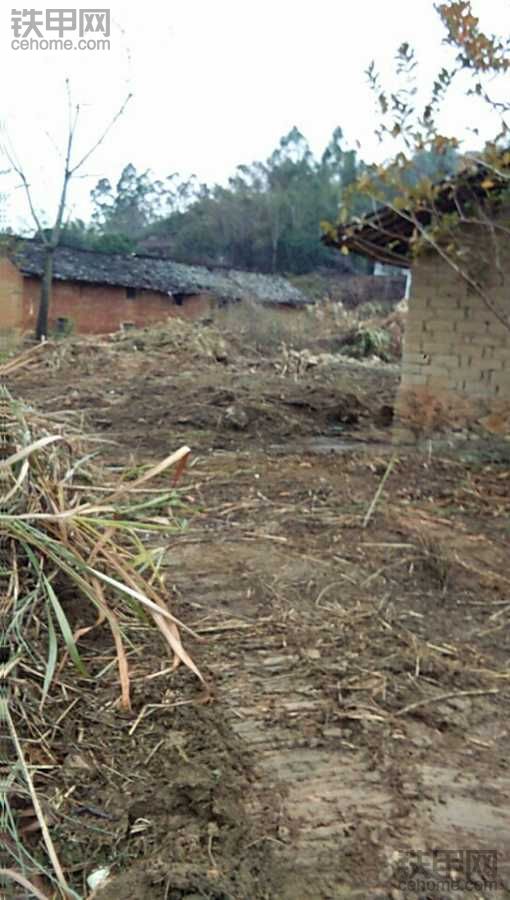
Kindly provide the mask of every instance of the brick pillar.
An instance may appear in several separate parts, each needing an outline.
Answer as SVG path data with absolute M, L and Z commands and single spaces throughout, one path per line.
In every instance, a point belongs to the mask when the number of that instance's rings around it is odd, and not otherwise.
M 487 307 L 477 292 L 438 255 L 433 253 L 421 256 L 415 263 L 404 343 L 401 382 L 396 407 L 395 441 L 406 442 L 439 434 L 466 436 L 466 432 L 510 434 L 510 332 Z M 484 290 L 498 309 L 510 315 L 510 254 L 508 254 L 508 273 L 489 269 L 485 276 Z

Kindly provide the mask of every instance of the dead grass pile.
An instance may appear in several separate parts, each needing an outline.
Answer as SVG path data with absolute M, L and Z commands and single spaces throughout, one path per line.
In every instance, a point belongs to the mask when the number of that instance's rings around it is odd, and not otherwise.
M 110 334 L 73 336 L 47 342 L 43 345 L 30 346 L 22 355 L 11 354 L 6 363 L 6 374 L 22 369 L 48 368 L 52 373 L 74 367 L 78 361 L 83 374 L 90 374 L 104 367 L 122 364 L 130 354 L 150 353 L 152 357 L 161 356 L 167 358 L 169 354 L 184 352 L 195 358 L 225 363 L 238 353 L 238 342 L 234 336 L 221 333 L 214 325 L 198 321 L 194 322 L 175 317 L 163 325 L 117 332 Z
M 229 345 L 229 335 L 222 334 L 215 325 L 208 321 L 191 321 L 183 318 L 173 317 L 164 326 L 130 330 L 116 333 L 110 336 L 109 341 L 119 350 L 136 350 L 140 351 L 161 349 L 179 351 L 186 350 L 198 356 L 225 362 L 232 351 Z
M 389 362 L 397 363 L 400 358 L 406 313 L 398 307 L 389 314 L 384 305 L 373 303 L 351 310 L 327 299 L 301 309 L 286 309 L 245 301 L 213 309 L 207 318 L 196 321 L 174 316 L 162 325 L 137 329 L 133 328 L 106 335 L 68 336 L 48 342 L 42 355 L 39 346 L 31 346 L 24 356 L 23 368 L 45 367 L 55 373 L 79 366 L 84 375 L 92 375 L 103 367 L 129 368 L 135 355 L 143 353 L 163 362 L 172 354 L 199 360 L 230 364 L 246 362 L 247 356 L 255 362 L 261 358 L 279 355 L 283 348 L 290 355 L 307 351 L 325 356 L 324 363 L 336 362 L 328 357 L 350 358 L 360 361 Z M 12 357 L 6 364 L 19 367 L 19 356 Z
M 88 677 L 87 662 L 80 650 L 80 638 L 103 623 L 109 625 L 115 650 L 122 708 L 130 709 L 130 679 L 125 634 L 128 625 L 149 618 L 158 629 L 170 653 L 174 669 L 183 662 L 205 686 L 204 678 L 183 646 L 179 631 L 188 630 L 168 609 L 165 586 L 160 570 L 164 548 L 147 549 L 142 541 L 148 534 L 168 533 L 181 527 L 175 512 L 176 485 L 191 452 L 185 445 L 158 464 L 110 482 L 96 464 L 92 440 L 68 422 L 64 426 L 13 398 L 4 383 L 0 390 L 0 761 L 4 770 L 0 787 L 0 879 L 33 891 L 28 896 L 45 896 L 34 881 L 43 875 L 66 896 L 75 896 L 67 884 L 54 849 L 19 733 L 37 735 L 44 749 L 56 723 L 45 721 L 44 708 L 53 689 L 63 690 L 61 673 L 68 657 L 81 677 Z M 20 842 L 15 810 L 19 798 L 29 797 L 35 819 L 43 839 L 50 867 L 36 861 Z M 94 624 L 73 628 L 64 601 L 69 594 L 91 607 L 96 616 Z M 34 349 L 0 368 L 2 379 L 34 359 Z M 19 685 L 29 679 L 31 687 L 19 702 Z M 173 468 L 172 483 L 161 486 L 161 478 Z M 149 488 L 149 482 L 159 479 L 159 487 Z

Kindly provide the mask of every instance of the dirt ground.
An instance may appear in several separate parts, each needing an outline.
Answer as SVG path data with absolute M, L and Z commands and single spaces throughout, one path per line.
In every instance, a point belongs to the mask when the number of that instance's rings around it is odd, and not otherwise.
M 106 865 L 112 876 L 96 894 L 98 900 L 303 900 L 464 897 L 494 900 L 510 897 L 509 723 L 510 671 L 508 539 L 510 535 L 510 473 L 508 465 L 471 456 L 399 451 L 382 495 L 365 528 L 364 519 L 391 458 L 391 410 L 398 374 L 394 367 L 348 363 L 320 366 L 282 352 L 270 358 L 233 340 L 195 338 L 189 330 L 176 341 L 163 334 L 130 335 L 110 342 L 69 340 L 49 349 L 42 362 L 11 377 L 9 389 L 49 415 L 82 410 L 86 427 L 102 436 L 101 452 L 106 468 L 152 463 L 185 443 L 192 447 L 192 462 L 176 496 L 175 515 L 180 527 L 164 541 L 169 606 L 201 639 L 186 638 L 186 647 L 214 687 L 214 700 L 204 705 L 198 681 L 183 668 L 174 673 L 157 633 L 143 624 L 132 629 L 129 656 L 133 681 L 133 714 L 121 713 L 110 636 L 102 626 L 84 636 L 80 646 L 96 677 L 91 681 L 74 675 L 75 696 L 53 697 L 55 728 L 51 764 L 41 766 L 39 785 L 51 810 L 52 833 L 69 879 L 84 897 L 88 874 Z M 67 611 L 79 626 L 82 612 L 70 602 Z

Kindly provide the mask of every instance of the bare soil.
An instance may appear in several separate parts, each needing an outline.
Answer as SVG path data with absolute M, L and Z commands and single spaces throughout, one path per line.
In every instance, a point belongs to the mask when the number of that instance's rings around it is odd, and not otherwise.
M 172 611 L 200 635 L 200 642 L 187 638 L 187 648 L 214 685 L 214 701 L 204 705 L 194 676 L 180 669 L 173 673 L 157 634 L 142 624 L 130 633 L 134 699 L 132 716 L 119 711 L 115 666 L 103 671 L 114 655 L 106 628 L 99 627 L 82 638 L 82 652 L 99 676 L 93 682 L 74 677 L 75 694 L 53 699 L 55 727 L 51 766 L 40 771 L 39 784 L 51 809 L 52 832 L 69 879 L 85 895 L 86 876 L 101 866 L 111 866 L 112 877 L 96 895 L 103 900 L 327 900 L 334 898 L 510 897 L 509 725 L 510 669 L 508 544 L 510 533 L 510 474 L 508 466 L 475 458 L 399 451 L 382 496 L 366 528 L 362 523 L 391 457 L 391 408 L 398 374 L 390 367 L 353 365 L 293 368 L 280 355 L 270 359 L 232 339 L 223 347 L 142 335 L 111 342 L 69 341 L 51 350 L 35 368 L 11 377 L 10 389 L 49 414 L 81 409 L 90 428 L 112 443 L 101 444 L 105 466 L 149 464 L 185 443 L 194 455 L 179 496 L 186 525 L 166 541 L 167 584 Z M 83 612 L 70 599 L 66 609 L 79 625 Z

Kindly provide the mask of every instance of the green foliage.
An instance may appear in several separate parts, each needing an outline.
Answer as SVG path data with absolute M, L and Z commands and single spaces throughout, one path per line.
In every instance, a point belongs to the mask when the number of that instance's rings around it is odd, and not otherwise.
M 350 355 L 360 359 L 376 356 L 384 360 L 389 360 L 389 353 L 391 338 L 387 331 L 383 329 L 372 327 L 360 327 L 349 346 Z
M 136 241 L 125 234 L 119 233 L 105 233 L 99 228 L 87 225 L 81 220 L 75 220 L 62 227 L 60 239 L 60 245 L 70 247 L 91 250 L 108 253 L 125 253 L 134 252 L 136 248 Z
M 134 239 L 164 211 L 168 196 L 171 191 L 170 184 L 165 185 L 160 181 L 154 181 L 148 171 L 139 174 L 133 164 L 129 163 L 124 168 L 114 190 L 108 179 L 102 177 L 90 194 L 95 207 L 92 222 L 105 234 L 118 234 Z M 171 175 L 167 182 L 173 181 Z
M 265 272 L 306 273 L 323 266 L 369 273 L 373 267 L 364 260 L 346 263 L 321 243 L 320 219 L 335 218 L 349 188 L 366 167 L 354 150 L 345 148 L 341 128 L 336 128 L 321 160 L 314 157 L 306 140 L 297 128 L 293 128 L 279 143 L 267 160 L 239 166 L 226 186 L 201 184 L 194 178 L 185 181 L 174 174 L 162 181 L 154 180 L 149 171 L 139 174 L 132 164 L 125 166 L 116 185 L 103 177 L 92 191 L 93 213 L 90 225 L 78 220 L 70 223 L 63 230 L 62 243 L 106 252 L 144 250 L 165 255 L 189 264 L 208 264 Z M 368 200 L 360 194 L 355 209 L 360 214 L 368 208 Z
M 304 273 L 322 265 L 335 265 L 331 252 L 320 244 L 320 219 L 326 215 L 335 215 L 341 202 L 346 177 L 355 165 L 352 151 L 348 151 L 349 163 L 343 164 L 343 151 L 339 143 L 341 132 L 337 130 L 330 146 L 320 161 L 315 159 L 306 140 L 297 128 L 293 128 L 281 141 L 266 161 L 239 166 L 227 186 L 201 187 L 200 191 L 186 208 L 173 213 L 148 231 L 165 241 L 169 254 L 186 262 L 206 261 L 211 263 L 266 272 Z

